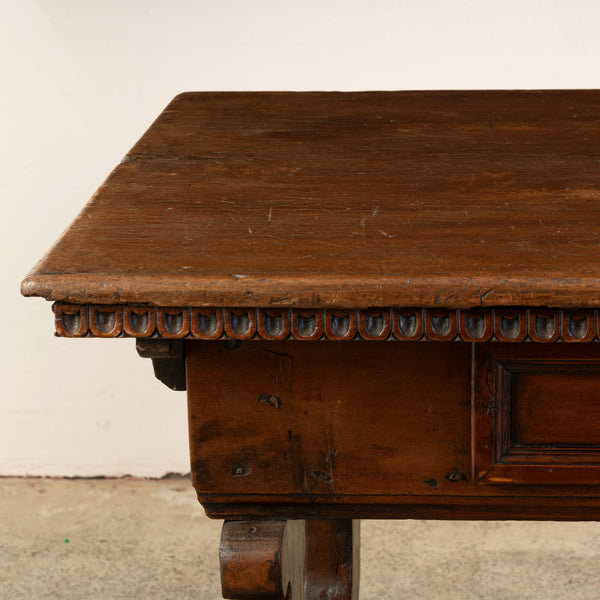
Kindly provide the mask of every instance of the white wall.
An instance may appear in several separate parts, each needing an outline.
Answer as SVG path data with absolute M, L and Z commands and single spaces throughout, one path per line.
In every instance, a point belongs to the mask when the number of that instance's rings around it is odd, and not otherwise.
M 50 304 L 18 296 L 19 281 L 71 220 L 116 163 L 175 94 L 189 90 L 316 90 L 600 87 L 600 3 L 593 0 L 514 0 L 298 1 L 270 0 L 238 1 L 0 0 L 0 192 L 3 214 L 0 224 L 2 354 L 0 364 L 0 474 L 83 475 L 157 475 L 188 470 L 185 394 L 170 392 L 152 377 L 150 361 L 136 357 L 133 340 L 66 340 L 54 338 Z

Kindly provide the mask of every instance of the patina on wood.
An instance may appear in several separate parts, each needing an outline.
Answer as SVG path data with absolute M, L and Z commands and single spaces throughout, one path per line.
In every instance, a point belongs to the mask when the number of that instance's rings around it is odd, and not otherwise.
M 552 91 L 301 93 L 190 93 L 178 95 L 111 174 L 64 235 L 23 281 L 22 293 L 55 301 L 57 334 L 72 337 L 135 337 L 141 354 L 152 358 L 158 379 L 175 389 L 187 388 L 192 480 L 208 516 L 226 518 L 221 545 L 222 585 L 226 598 L 286 600 L 355 599 L 358 593 L 358 525 L 357 518 L 600 519 L 600 416 L 596 399 L 600 379 L 600 295 L 600 91 Z
M 463 92 L 263 93 L 189 93 L 177 96 L 113 172 L 55 246 L 29 274 L 23 285 L 23 293 L 71 303 L 148 303 L 160 306 L 224 306 L 365 308 L 374 306 L 463 308 L 489 306 L 600 307 L 600 91 L 467 91 Z

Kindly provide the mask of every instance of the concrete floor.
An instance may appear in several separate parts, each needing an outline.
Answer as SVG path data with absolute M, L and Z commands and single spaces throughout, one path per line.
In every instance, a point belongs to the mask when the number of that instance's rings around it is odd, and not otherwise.
M 57 598 L 64 599 L 179 599 L 214 600 L 221 598 L 218 576 L 218 547 L 221 523 L 206 518 L 187 479 L 145 480 L 80 480 L 0 478 L 0 600 Z M 596 600 L 600 597 L 600 573 L 598 566 L 600 523 L 562 523 L 379 521 L 363 521 L 361 552 L 361 600 L 389 599 L 406 600 L 442 598 L 446 600 L 557 600 L 561 599 Z

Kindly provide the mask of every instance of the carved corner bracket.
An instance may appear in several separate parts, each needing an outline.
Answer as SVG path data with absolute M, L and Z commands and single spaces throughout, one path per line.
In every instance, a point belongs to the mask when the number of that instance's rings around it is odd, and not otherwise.
M 152 360 L 155 376 L 160 381 L 172 390 L 179 391 L 186 391 L 185 351 L 184 340 L 156 339 L 157 338 L 145 339 L 143 338 L 136 341 L 136 349 L 139 355 L 144 358 L 149 358 Z

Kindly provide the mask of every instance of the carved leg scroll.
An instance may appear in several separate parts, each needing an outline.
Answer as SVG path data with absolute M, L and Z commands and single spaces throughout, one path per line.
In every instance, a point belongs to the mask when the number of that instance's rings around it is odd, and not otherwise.
M 225 599 L 241 600 L 357 600 L 359 575 L 359 520 L 312 520 L 302 521 L 290 520 L 286 521 L 226 521 L 223 526 L 220 551 L 222 591 Z
M 360 520 L 306 520 L 306 567 L 304 588 L 305 592 L 305 600 L 358 600 L 359 585 Z

